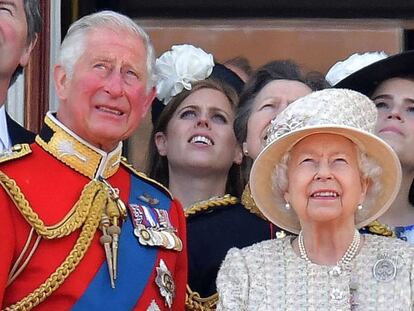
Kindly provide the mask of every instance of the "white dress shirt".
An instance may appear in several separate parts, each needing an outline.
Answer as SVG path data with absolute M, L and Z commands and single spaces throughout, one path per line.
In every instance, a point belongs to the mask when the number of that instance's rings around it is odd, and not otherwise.
M 11 148 L 11 140 L 9 136 L 6 119 L 6 114 L 5 107 L 3 104 L 0 109 L 0 153 L 6 150 Z

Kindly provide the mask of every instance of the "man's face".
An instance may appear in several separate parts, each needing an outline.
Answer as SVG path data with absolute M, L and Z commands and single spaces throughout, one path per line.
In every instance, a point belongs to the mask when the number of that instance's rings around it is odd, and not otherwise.
M 146 91 L 147 83 L 146 52 L 143 42 L 138 36 L 126 31 L 115 31 L 108 28 L 90 30 L 85 36 L 85 50 L 74 66 L 71 77 L 60 64 L 55 67 L 55 81 L 60 103 L 57 116 L 62 123 L 78 135 L 93 145 L 105 151 L 112 151 L 120 141 L 126 139 L 137 127 L 140 121 L 145 115 L 154 97 L 155 89 Z
M 13 73 L 19 65 L 24 66 L 26 65 L 29 59 L 30 53 L 34 44 L 28 44 L 27 39 L 27 23 L 23 5 L 23 0 L 0 0 L 0 88 L 8 89 L 10 79 Z

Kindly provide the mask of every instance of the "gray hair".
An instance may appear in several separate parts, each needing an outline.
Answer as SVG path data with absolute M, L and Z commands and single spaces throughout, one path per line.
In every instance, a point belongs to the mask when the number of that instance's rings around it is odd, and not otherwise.
M 27 45 L 29 45 L 36 39 L 37 35 L 41 30 L 42 22 L 39 6 L 39 0 L 23 0 L 23 6 L 25 14 L 27 26 Z M 19 64 L 12 76 L 10 81 L 10 85 L 12 85 L 20 74 L 21 74 L 24 68 Z
M 380 192 L 382 188 L 381 177 L 382 173 L 382 169 L 373 158 L 364 153 L 355 143 L 357 154 L 358 165 L 361 177 L 362 178 L 368 181 L 368 187 L 365 199 L 363 203 L 367 208 L 363 210 L 369 209 L 375 200 L 375 198 Z M 272 175 L 272 187 L 275 197 L 280 205 L 283 206 L 285 202 L 283 196 L 283 194 L 287 191 L 288 185 L 288 164 L 290 157 L 290 149 L 282 156 L 280 161 L 276 166 Z
M 74 66 L 84 52 L 86 43 L 86 35 L 90 30 L 97 29 L 104 27 L 111 29 L 125 30 L 137 36 L 143 41 L 147 56 L 146 63 L 147 75 L 148 79 L 147 84 L 147 92 L 155 85 L 154 67 L 155 61 L 155 52 L 149 37 L 145 31 L 127 16 L 111 11 L 103 11 L 85 16 L 73 23 L 70 27 L 61 45 L 58 59 L 58 63 L 64 67 L 70 77 L 72 76 Z

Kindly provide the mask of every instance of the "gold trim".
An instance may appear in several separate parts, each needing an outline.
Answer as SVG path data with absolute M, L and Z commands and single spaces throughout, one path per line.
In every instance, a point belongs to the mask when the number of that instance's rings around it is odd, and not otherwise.
M 3 310 L 3 311 L 20 310 L 31 310 L 42 302 L 63 284 L 66 279 L 75 269 L 86 253 L 98 227 L 108 195 L 107 191 L 102 183 L 93 180 L 85 186 L 81 196 L 78 202 L 82 208 L 89 211 L 78 238 L 73 248 L 62 264 L 57 268 L 55 272 L 51 274 L 47 280 L 31 293 L 19 301 Z M 29 206 L 24 206 L 18 195 L 20 192 L 15 182 L 9 182 L 9 178 L 4 179 L 4 174 L 1 174 L 2 179 L 1 183 L 13 200 L 20 211 L 25 210 L 29 211 L 28 219 L 34 223 L 28 222 L 33 226 L 40 226 L 36 219 L 37 216 Z M 83 208 L 83 205 L 88 205 L 88 208 Z M 40 228 L 40 231 L 44 231 L 44 228 Z
M 366 228 L 368 231 L 368 232 L 383 236 L 390 237 L 396 237 L 395 231 L 391 229 L 388 225 L 380 223 L 379 221 L 375 220 L 366 226 Z
M 207 311 L 211 311 L 216 310 L 217 305 L 219 296 L 218 297 L 218 293 L 216 293 L 208 297 L 204 298 L 200 297 L 200 294 L 197 292 L 193 292 L 189 286 L 190 285 L 187 285 L 186 290 L 186 298 L 185 300 L 186 310 Z
M 70 234 L 82 226 L 90 212 L 90 209 L 93 203 L 96 191 L 98 181 L 91 181 L 85 186 L 79 199 L 66 216 L 57 224 L 50 226 L 46 226 L 43 221 L 39 218 L 38 214 L 34 212 L 21 190 L 14 180 L 10 178 L 2 172 L 0 172 L 0 183 L 19 210 L 27 222 L 35 229 L 36 233 L 46 239 L 60 238 Z
M 13 146 L 12 146 L 11 150 L 7 150 L 2 153 L 0 153 L 0 163 L 6 162 L 15 159 L 20 158 L 32 152 L 29 144 L 17 144 Z
M 261 213 L 261 212 L 257 206 L 251 194 L 249 184 L 247 184 L 242 194 L 241 200 L 243 205 L 250 213 L 254 214 L 259 217 L 267 221 L 269 220 Z
M 209 199 L 194 203 L 194 204 L 184 211 L 185 217 L 190 217 L 188 216 L 194 215 L 200 212 L 205 211 L 211 208 L 211 207 L 215 207 L 231 205 L 237 204 L 239 201 L 237 197 L 232 196 L 228 194 L 225 194 L 227 195 L 213 197 Z
M 173 199 L 173 197 L 171 193 L 168 188 L 167 188 L 163 185 L 157 181 L 147 176 L 146 174 L 135 169 L 131 163 L 129 163 L 126 157 L 121 157 L 121 163 L 129 170 L 134 174 L 148 181 L 153 184 L 157 185 L 158 186 L 172 199 Z
M 63 163 L 81 174 L 91 179 L 95 178 L 102 161 L 103 161 L 103 155 L 99 153 L 66 131 L 57 124 L 54 121 L 51 117 L 47 115 L 44 121 L 49 128 L 54 133 L 48 142 L 44 141 L 40 135 L 36 136 L 35 141 L 45 150 Z M 119 147 L 119 151 L 115 152 L 110 158 L 106 160 L 105 166 L 101 177 L 108 178 L 115 174 L 119 167 L 122 149 Z

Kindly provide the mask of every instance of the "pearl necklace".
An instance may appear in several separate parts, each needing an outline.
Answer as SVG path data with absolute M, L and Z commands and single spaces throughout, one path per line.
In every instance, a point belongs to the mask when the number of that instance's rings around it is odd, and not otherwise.
M 351 262 L 354 257 L 355 257 L 360 245 L 361 238 L 360 233 L 356 229 L 352 241 L 345 253 L 342 257 L 337 263 L 336 266 L 338 267 L 345 266 Z M 298 239 L 298 244 L 299 248 L 300 256 L 303 259 L 308 263 L 312 263 L 307 254 L 304 243 L 303 233 L 304 232 L 300 231 Z

